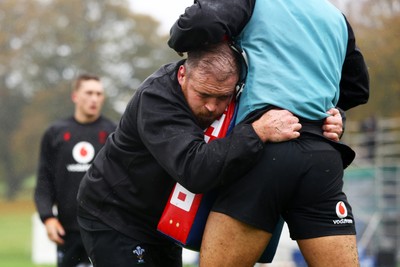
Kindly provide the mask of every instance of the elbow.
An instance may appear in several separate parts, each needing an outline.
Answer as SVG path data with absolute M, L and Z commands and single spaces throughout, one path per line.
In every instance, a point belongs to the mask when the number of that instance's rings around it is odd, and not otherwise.
M 206 193 L 217 187 L 219 184 L 215 181 L 218 179 L 210 179 L 209 175 L 206 180 L 203 174 L 199 176 L 192 176 L 191 179 L 182 179 L 179 183 L 188 190 L 193 193 L 197 194 Z

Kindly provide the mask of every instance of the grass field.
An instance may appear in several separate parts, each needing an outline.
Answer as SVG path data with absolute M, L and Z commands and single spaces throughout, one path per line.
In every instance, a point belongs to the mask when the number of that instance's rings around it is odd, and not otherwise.
M 56 267 L 53 265 L 37 265 L 32 262 L 32 215 L 35 211 L 35 207 L 28 192 L 21 200 L 9 202 L 5 202 L 4 200 L 0 200 L 0 267 Z M 195 267 L 193 266 L 187 265 L 186 267 Z
M 33 189 L 36 181 L 34 175 L 24 181 L 22 188 L 17 197 L 17 200 L 8 202 L 1 198 L 1 196 L 5 196 L 5 186 L 0 181 L 0 267 L 55 267 L 55 265 L 50 265 L 34 264 L 32 260 L 32 239 L 33 235 L 32 230 L 32 215 L 36 212 L 33 200 Z M 184 265 L 184 267 L 194 267 L 197 265 Z
M 31 221 L 31 217 L 34 212 L 34 206 L 31 200 L 17 200 L 19 201 L 8 202 L 0 201 L 0 267 L 52 267 L 52 265 L 34 265 L 31 259 L 32 226 Z

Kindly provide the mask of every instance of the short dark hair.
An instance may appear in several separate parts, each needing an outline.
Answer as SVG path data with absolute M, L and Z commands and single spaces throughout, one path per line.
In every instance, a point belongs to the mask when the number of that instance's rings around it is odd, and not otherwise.
M 100 82 L 100 77 L 96 75 L 92 74 L 84 73 L 86 74 L 81 74 L 75 79 L 73 83 L 72 90 L 74 91 L 78 90 L 80 86 L 83 81 L 94 80 L 95 80 Z
M 234 75 L 239 76 L 240 72 L 240 62 L 237 54 L 230 46 L 227 42 L 220 42 L 222 43 L 208 45 L 192 51 L 188 51 L 185 66 L 188 71 L 189 76 L 191 69 L 195 69 L 202 74 L 207 75 L 213 74 L 218 80 L 222 81 L 226 80 L 229 76 Z

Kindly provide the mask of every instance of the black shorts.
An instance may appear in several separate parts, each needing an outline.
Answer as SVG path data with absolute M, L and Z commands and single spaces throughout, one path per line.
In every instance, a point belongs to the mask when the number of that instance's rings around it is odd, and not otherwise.
M 80 264 L 83 266 L 90 266 L 90 262 L 86 252 L 79 232 L 67 231 L 65 236 L 63 237 L 64 241 L 64 245 L 57 245 L 57 267 L 67 267 L 76 266 Z
M 144 243 L 131 238 L 116 231 L 114 229 L 95 219 L 90 219 L 78 216 L 78 220 L 81 230 L 82 239 L 87 250 L 91 261 L 94 267 L 108 267 L 112 266 L 125 267 L 139 266 L 144 267 L 182 267 L 182 248 L 174 244 L 167 244 L 157 245 Z
M 343 161 L 340 152 L 329 142 L 319 136 L 306 133 L 302 133 L 299 139 L 281 143 L 270 143 L 266 144 L 261 158 L 255 167 L 242 178 L 230 185 L 223 187 L 214 205 L 212 210 L 226 214 L 245 223 L 266 231 L 272 233 L 281 215 L 288 224 L 292 240 L 303 239 L 335 235 L 355 235 L 355 225 L 351 207 L 343 190 Z

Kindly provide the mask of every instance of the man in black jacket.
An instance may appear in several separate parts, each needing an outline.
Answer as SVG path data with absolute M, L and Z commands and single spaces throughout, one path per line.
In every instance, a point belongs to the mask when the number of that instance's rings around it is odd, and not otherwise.
M 109 134 L 114 131 L 116 127 L 115 123 L 100 115 L 104 99 L 104 91 L 102 83 L 98 76 L 86 74 L 82 74 L 74 81 L 72 97 L 75 107 L 73 116 L 57 121 L 47 129 L 42 139 L 36 189 L 34 198 L 39 215 L 46 228 L 49 239 L 57 244 L 57 261 L 59 267 L 83 266 L 88 266 L 90 263 L 81 240 L 76 216 L 77 210 L 76 197 L 80 181 L 90 165 L 96 154 L 104 144 Z M 54 204 L 57 208 L 57 213 L 52 212 Z
M 267 145 L 260 161 L 244 178 L 223 187 L 210 215 L 204 236 L 200 262 L 201 266 L 252 266 L 268 243 L 281 215 L 288 224 L 292 238 L 296 240 L 310 266 L 357 266 L 358 262 L 353 214 L 343 190 L 343 167 L 348 167 L 355 155 L 347 146 L 324 140 L 318 126 L 326 115 L 324 111 L 336 105 L 345 110 L 367 102 L 369 94 L 368 72 L 362 55 L 356 45 L 353 30 L 341 12 L 325 0 L 296 1 L 242 0 L 198 0 L 181 15 L 171 30 L 169 45 L 179 53 L 194 49 L 203 45 L 218 42 L 227 37 L 232 39 L 245 51 L 249 69 L 244 90 L 239 103 L 238 122 L 248 119 L 267 107 L 278 106 L 289 110 L 298 116 L 303 126 L 301 137 L 295 141 Z
M 236 83 L 240 80 L 236 54 L 227 43 L 222 43 L 189 52 L 186 60 L 165 65 L 144 81 L 128 104 L 117 129 L 109 138 L 82 181 L 78 194 L 79 209 L 78 216 L 84 243 L 94 266 L 151 266 L 174 267 L 182 265 L 181 248 L 157 232 L 157 224 L 174 185 L 178 182 L 193 193 L 202 193 L 240 178 L 256 161 L 266 141 L 284 141 L 298 137 L 301 126 L 296 118 L 290 112 L 278 109 L 269 111 L 252 123 L 246 123 L 236 126 L 228 137 L 204 143 L 204 129 L 222 114 L 234 93 Z

